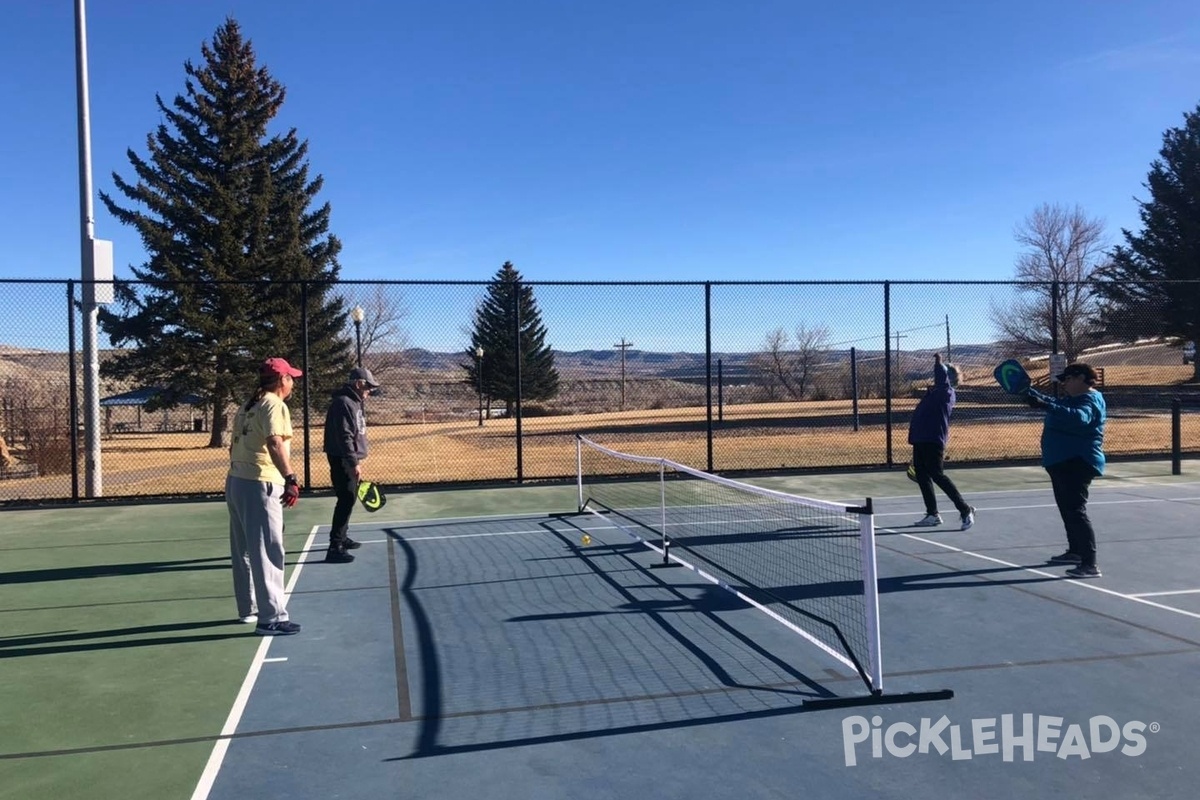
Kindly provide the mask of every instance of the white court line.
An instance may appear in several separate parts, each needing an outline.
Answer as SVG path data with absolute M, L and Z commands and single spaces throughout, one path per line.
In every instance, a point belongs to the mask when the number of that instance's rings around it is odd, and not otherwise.
M 1140 504 L 1181 502 L 1200 500 L 1200 496 L 1195 497 L 1169 498 L 1140 498 L 1120 500 L 1089 500 L 1088 507 L 1101 505 Z M 1014 505 L 1004 506 L 977 507 L 975 511 L 994 511 L 1017 510 L 1044 508 L 1057 508 L 1055 503 Z M 908 511 L 906 512 L 895 512 L 875 513 L 874 517 L 903 516 L 911 516 L 916 512 Z
M 277 663 L 289 661 L 287 657 L 275 657 L 273 658 L 264 658 L 262 663 Z
M 190 800 L 206 800 L 216 779 L 229 746 L 231 736 L 235 733 L 263 663 L 267 660 L 266 654 L 274 637 L 263 636 L 258 648 L 218 739 L 214 743 L 213 749 L 204 770 Z M 292 592 L 307 559 L 298 562 L 285 588 L 285 605 Z M 314 526 L 311 530 L 304 549 L 307 551 L 316 535 L 319 526 Z
M 911 534 L 889 529 L 880 529 L 885 532 L 897 534 L 910 539 L 958 553 L 1045 577 L 1060 579 L 1086 589 L 1175 613 L 1195 619 L 1200 619 L 1200 614 L 1143 599 L 1141 596 L 1124 593 L 1102 587 L 1088 581 L 1095 579 L 1062 579 L 1061 575 L 1013 563 Z
M 429 518 L 355 522 L 349 523 L 351 527 L 361 527 L 376 528 L 388 526 L 411 526 L 432 523 L 483 520 L 509 518 L 520 519 L 551 517 L 557 514 L 576 514 L 578 509 L 572 509 L 568 511 L 550 512 L 526 512 Z M 329 528 L 329 525 L 322 525 L 318 528 Z
M 1145 597 L 1158 596 L 1179 595 L 1200 593 L 1200 589 L 1189 589 L 1185 590 L 1180 590 L 1156 592 L 1152 592 L 1134 593 L 1129 596 L 1133 597 Z
M 1171 488 L 1190 487 L 1200 486 L 1200 482 L 1194 481 L 1185 481 L 1169 483 L 1162 483 L 1139 479 L 1125 479 L 1113 478 L 1114 483 L 1093 483 L 1090 488 L 1093 493 L 1128 491 L 1135 487 L 1155 486 Z M 1014 495 L 1050 492 L 1051 488 L 1048 483 L 1044 486 L 1019 489 L 989 490 L 968 492 L 971 496 L 990 495 Z M 889 496 L 873 496 L 874 501 L 920 498 L 922 496 L 918 493 Z M 1137 481 L 1132 483 L 1128 481 Z

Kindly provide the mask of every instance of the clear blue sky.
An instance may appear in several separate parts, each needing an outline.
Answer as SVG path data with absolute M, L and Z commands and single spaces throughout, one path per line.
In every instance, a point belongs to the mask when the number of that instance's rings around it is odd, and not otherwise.
M 1163 133 L 1200 101 L 1200 5 L 1193 2 L 865 2 L 820 9 L 809 3 L 676 1 L 588 3 L 520 0 L 423 3 L 309 0 L 90 0 L 88 7 L 94 173 L 97 190 L 111 188 L 111 171 L 131 176 L 125 148 L 145 153 L 144 138 L 159 121 L 153 94 L 170 99 L 183 88 L 183 68 L 228 14 L 239 20 L 262 61 L 289 90 L 281 120 L 310 141 L 312 169 L 324 175 L 346 278 L 485 279 L 507 258 L 529 279 L 634 279 L 1007 278 L 1013 273 L 1012 227 L 1040 202 L 1078 203 L 1113 227 L 1137 225 L 1134 202 Z M 7 120 L 0 126 L 2 277 L 78 275 L 78 207 L 72 0 L 7 1 L 0 33 L 0 88 Z M 97 236 L 115 240 L 118 266 L 142 260 L 138 242 L 97 204 Z
M 1088 0 L 813 4 L 796 2 L 477 0 L 413 3 L 312 0 L 88 0 L 93 172 L 97 190 L 112 188 L 111 171 L 132 177 L 125 148 L 145 154 L 145 137 L 159 121 L 154 93 L 169 101 L 184 88 L 182 69 L 228 15 L 235 17 L 289 97 L 278 122 L 309 140 L 311 168 L 325 177 L 333 230 L 343 241 L 343 277 L 353 279 L 486 279 L 508 259 L 530 280 L 867 279 L 1011 278 L 1014 225 L 1042 202 L 1077 204 L 1108 222 L 1111 235 L 1137 223 L 1135 202 L 1164 132 L 1200 102 L 1200 5 L 1191 0 L 1127 3 Z M 5 2 L 0 38 L 1 126 L 0 277 L 78 277 L 78 198 L 72 1 Z M 143 258 L 138 241 L 97 203 L 96 236 L 115 240 L 118 276 Z

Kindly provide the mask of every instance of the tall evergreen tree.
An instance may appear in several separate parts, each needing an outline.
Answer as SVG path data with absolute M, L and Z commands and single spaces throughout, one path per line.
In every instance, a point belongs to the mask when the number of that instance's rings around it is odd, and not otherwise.
M 268 125 L 284 103 L 285 89 L 257 61 L 237 22 L 229 18 L 201 48 L 203 65 L 185 62 L 185 91 L 169 105 L 155 96 L 163 121 L 147 139 L 148 158 L 126 151 L 137 178 L 134 184 L 113 173 L 114 184 L 132 205 L 123 207 L 102 191 L 101 198 L 114 217 L 138 231 L 149 260 L 132 270 L 138 281 L 117 285 L 119 310 L 101 311 L 101 325 L 121 351 L 102 366 L 104 375 L 207 397 L 214 422 L 209 446 L 222 447 L 229 406 L 242 401 L 253 389 L 258 361 L 280 355 L 298 364 L 303 356 L 302 295 L 307 294 L 309 357 L 306 379 L 314 400 L 342 379 L 352 362 L 342 300 L 330 291 L 339 273 L 340 241 L 329 232 L 330 206 L 312 207 L 324 181 L 308 176 L 307 147 L 293 128 L 282 134 L 268 134 Z
M 1193 342 L 1200 338 L 1200 283 L 1166 283 L 1162 281 L 1200 281 L 1200 106 L 1184 116 L 1184 125 L 1165 131 L 1159 158 L 1152 163 L 1145 186 L 1150 191 L 1150 200 L 1139 201 L 1142 230 L 1138 233 L 1122 230 L 1125 242 L 1113 249 L 1111 263 L 1097 275 L 1107 280 L 1097 286 L 1106 302 L 1101 318 L 1107 329 L 1129 338 L 1154 334 L 1174 336 Z M 1200 379 L 1200 364 L 1195 365 L 1194 379 Z
M 553 398 L 558 392 L 558 377 L 551 348 L 545 342 L 547 333 L 531 287 L 521 283 L 521 276 L 511 262 L 505 262 L 492 279 L 486 295 L 476 310 L 470 345 L 465 352 L 470 361 L 461 364 L 465 374 L 464 382 L 473 388 L 477 386 L 478 377 L 475 353 L 477 347 L 483 347 L 484 356 L 481 362 L 483 391 L 488 400 L 504 400 L 507 414 L 512 414 L 517 396 L 515 330 L 518 307 L 520 320 L 521 392 L 522 402 L 538 402 Z

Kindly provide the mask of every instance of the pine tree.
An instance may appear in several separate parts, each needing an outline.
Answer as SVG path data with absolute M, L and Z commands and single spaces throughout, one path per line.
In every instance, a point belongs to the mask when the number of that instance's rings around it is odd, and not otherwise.
M 1149 201 L 1139 202 L 1142 230 L 1138 233 L 1122 230 L 1125 243 L 1114 248 L 1111 263 L 1096 276 L 1107 280 L 1097 288 L 1107 301 L 1102 317 L 1107 329 L 1129 338 L 1151 334 L 1174 336 L 1193 342 L 1200 338 L 1200 283 L 1167 284 L 1162 281 L 1200 281 L 1200 106 L 1184 115 L 1185 125 L 1165 131 L 1159 158 L 1152 163 L 1145 186 L 1151 192 Z M 1196 365 L 1194 376 L 1200 380 L 1200 364 Z
M 163 121 L 147 139 L 148 158 L 126 151 L 137 178 L 133 184 L 113 173 L 116 189 L 132 203 L 124 208 L 102 191 L 101 199 L 117 220 L 138 230 L 149 260 L 131 270 L 138 281 L 118 285 L 119 311 L 101 311 L 101 326 L 121 351 L 103 366 L 104 375 L 207 397 L 214 419 L 209 446 L 221 447 L 229 405 L 239 403 L 254 389 L 257 362 L 278 355 L 298 364 L 302 359 L 301 281 L 308 283 L 309 388 L 314 398 L 342 380 L 352 362 L 342 300 L 329 291 L 339 272 L 340 241 L 329 232 L 329 203 L 313 208 L 323 178 L 308 178 L 307 143 L 298 139 L 295 129 L 269 136 L 268 125 L 283 105 L 286 90 L 257 61 L 237 22 L 229 18 L 201 48 L 203 65 L 185 62 L 185 91 L 169 105 L 155 96 Z
M 483 347 L 484 355 L 481 361 L 483 394 L 490 400 L 504 400 L 507 414 L 512 414 L 517 396 L 516 361 L 514 350 L 515 309 L 513 300 L 515 291 L 520 320 L 521 402 L 537 402 L 552 399 L 558 392 L 558 377 L 551 348 L 545 342 L 547 333 L 531 287 L 522 284 L 520 275 L 511 262 L 505 262 L 495 275 L 488 287 L 486 296 L 476 310 L 470 346 L 466 351 L 469 361 L 460 365 L 465 373 L 464 382 L 473 388 L 477 386 L 478 374 L 475 353 L 477 347 Z

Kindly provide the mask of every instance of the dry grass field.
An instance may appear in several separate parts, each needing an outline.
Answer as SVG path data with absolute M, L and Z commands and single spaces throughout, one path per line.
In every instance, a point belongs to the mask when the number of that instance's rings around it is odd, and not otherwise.
M 886 461 L 885 403 L 880 399 L 859 402 L 860 430 L 853 431 L 850 424 L 851 404 L 847 401 L 773 403 L 726 407 L 723 421 L 714 420 L 714 464 L 717 471 L 793 469 L 877 465 Z M 400 485 L 514 480 L 517 468 L 515 419 L 489 419 L 481 428 L 474 419 L 372 426 L 366 476 L 383 483 Z M 522 420 L 524 479 L 562 478 L 574 473 L 576 433 L 581 433 L 615 449 L 704 467 L 707 462 L 706 411 L 703 407 L 583 415 L 539 417 Z M 116 433 L 103 443 L 102 467 L 105 496 L 129 496 L 176 493 L 221 492 L 227 463 L 226 450 L 207 448 L 207 433 Z M 948 453 L 954 462 L 1036 458 L 1041 424 L 1036 414 L 1003 397 L 992 403 L 959 403 Z M 1106 449 L 1111 455 L 1159 453 L 1169 455 L 1170 413 L 1126 413 L 1114 408 L 1107 431 Z M 69 474 L 0 481 L 0 501 L 70 497 Z M 893 456 L 898 464 L 907 461 L 906 420 L 917 400 L 910 398 L 893 401 Z M 321 448 L 322 429 L 310 430 L 312 486 L 328 487 L 328 470 Z M 1184 449 L 1200 450 L 1200 419 L 1183 416 Z M 304 434 L 299 428 L 293 443 L 293 460 L 298 468 L 304 463 Z

